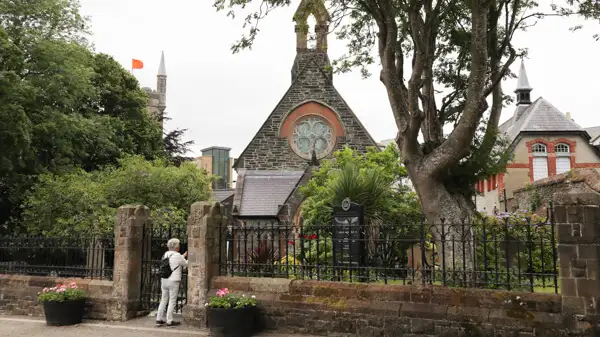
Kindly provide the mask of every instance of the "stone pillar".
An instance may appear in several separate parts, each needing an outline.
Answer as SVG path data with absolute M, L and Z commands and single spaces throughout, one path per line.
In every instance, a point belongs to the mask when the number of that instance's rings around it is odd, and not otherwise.
M 117 212 L 115 227 L 115 249 L 113 281 L 113 305 L 111 305 L 107 315 L 109 320 L 124 321 L 135 317 L 140 307 L 141 262 L 142 250 L 142 240 L 143 228 L 146 223 L 150 221 L 150 210 L 144 206 L 125 205 L 120 207 Z
M 208 299 L 208 293 L 211 287 L 210 280 L 219 275 L 219 254 L 224 262 L 225 246 L 219 247 L 220 230 L 224 231 L 222 237 L 224 242 L 227 225 L 227 219 L 224 208 L 220 203 L 196 202 L 191 207 L 191 211 L 188 220 L 188 282 L 187 303 L 183 309 L 183 315 L 186 323 L 199 327 L 206 327 L 206 315 L 205 304 Z
M 554 193 L 554 214 L 558 238 L 559 277 L 564 317 L 573 317 L 572 323 L 575 327 L 597 331 L 597 324 L 600 312 L 600 197 L 598 193 L 574 189 L 566 193 Z

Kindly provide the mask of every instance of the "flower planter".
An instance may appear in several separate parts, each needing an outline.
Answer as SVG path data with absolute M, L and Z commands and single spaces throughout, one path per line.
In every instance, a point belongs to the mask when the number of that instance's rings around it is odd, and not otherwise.
M 81 323 L 83 318 L 85 303 L 85 299 L 78 299 L 76 300 L 66 300 L 61 302 L 57 301 L 44 301 L 43 304 L 46 321 L 47 325 L 52 326 L 62 326 L 73 325 Z
M 252 306 L 237 309 L 207 308 L 207 316 L 208 326 L 213 337 L 251 337 L 254 331 L 257 312 L 256 307 Z

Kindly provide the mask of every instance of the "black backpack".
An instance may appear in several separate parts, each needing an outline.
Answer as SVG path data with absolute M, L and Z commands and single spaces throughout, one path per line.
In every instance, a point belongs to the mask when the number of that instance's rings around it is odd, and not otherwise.
M 167 279 L 171 276 L 172 272 L 176 270 L 179 266 L 174 269 L 171 269 L 170 264 L 170 257 L 173 255 L 170 255 L 165 257 L 161 260 L 160 269 L 160 274 L 162 279 Z

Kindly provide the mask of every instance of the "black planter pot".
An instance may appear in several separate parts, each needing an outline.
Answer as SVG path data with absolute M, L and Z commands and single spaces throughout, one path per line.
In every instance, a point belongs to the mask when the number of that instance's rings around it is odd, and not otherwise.
M 52 326 L 62 326 L 73 325 L 81 323 L 83 318 L 85 303 L 85 299 L 81 299 L 79 300 L 70 300 L 61 302 L 51 301 L 47 301 L 43 302 L 44 311 L 47 325 Z
M 208 326 L 213 337 L 249 337 L 253 335 L 255 328 L 255 323 L 257 315 L 257 311 L 256 307 L 248 307 L 236 309 L 209 308 L 207 310 L 207 316 Z

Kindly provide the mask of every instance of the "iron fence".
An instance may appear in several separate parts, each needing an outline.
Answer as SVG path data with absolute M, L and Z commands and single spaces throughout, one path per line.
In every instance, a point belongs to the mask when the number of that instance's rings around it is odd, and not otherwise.
M 475 223 L 450 224 L 443 222 L 433 225 L 424 223 L 393 225 L 384 224 L 365 226 L 348 222 L 343 225 L 308 225 L 274 221 L 253 221 L 237 227 L 222 228 L 219 261 L 221 275 L 257 277 L 280 277 L 284 278 L 391 284 L 432 284 L 444 286 L 515 290 L 537 292 L 558 292 L 557 271 L 557 249 L 554 223 L 548 221 L 534 222 L 525 218 L 517 224 L 501 218 L 490 221 L 486 220 Z
M 0 274 L 15 274 L 60 277 L 71 277 L 112 280 L 114 263 L 114 235 L 109 237 L 67 237 L 55 238 L 35 236 L 0 237 Z

